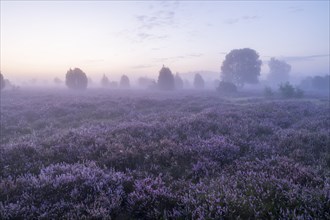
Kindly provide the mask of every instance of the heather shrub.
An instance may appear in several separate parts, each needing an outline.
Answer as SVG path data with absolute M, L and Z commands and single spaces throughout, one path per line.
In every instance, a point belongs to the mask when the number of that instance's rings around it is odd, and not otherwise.
M 127 213 L 128 217 L 136 219 L 159 219 L 166 218 L 166 215 L 173 215 L 178 204 L 175 196 L 168 187 L 167 188 L 159 175 L 158 177 L 154 178 L 147 178 L 135 181 L 134 186 L 134 191 L 128 195 L 127 202 L 128 200 L 128 207 L 129 213 Z
M 105 172 L 92 163 L 70 165 L 65 163 L 52 165 L 41 170 L 40 174 L 36 175 L 26 174 L 15 179 L 9 178 L 0 180 L 0 198 L 1 202 L 0 211 L 0 216 L 2 219 L 17 218 L 27 219 L 38 218 L 45 218 L 49 219 L 58 218 L 79 218 L 85 216 L 89 218 L 102 218 L 106 216 L 113 217 L 119 214 L 125 195 L 123 183 L 130 180 L 124 174 L 111 171 Z
M 42 158 L 43 157 L 41 149 L 32 144 L 24 144 L 19 145 L 15 145 L 10 148 L 2 149 L 0 159 L 0 177 L 6 177 L 10 176 L 15 177 L 20 175 L 24 175 L 26 173 L 38 173 L 40 169 L 44 164 Z

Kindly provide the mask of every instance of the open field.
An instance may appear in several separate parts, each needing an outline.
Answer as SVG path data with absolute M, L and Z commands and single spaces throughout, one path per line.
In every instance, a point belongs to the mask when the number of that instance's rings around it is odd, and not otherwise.
M 1 96 L 0 199 L 0 219 L 199 219 L 230 219 L 234 218 L 249 219 L 298 219 L 330 219 L 330 116 L 329 100 L 324 98 L 294 99 L 290 100 L 278 99 L 267 100 L 261 97 L 221 97 L 215 91 L 201 92 L 185 91 L 181 93 L 131 90 L 123 91 L 102 90 L 86 91 L 81 94 L 61 91 L 32 91 L 3 91 Z

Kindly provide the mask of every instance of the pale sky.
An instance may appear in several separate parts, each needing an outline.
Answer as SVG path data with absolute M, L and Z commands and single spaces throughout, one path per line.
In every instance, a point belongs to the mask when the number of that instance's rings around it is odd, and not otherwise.
M 5 1 L 1 0 L 1 72 L 8 78 L 23 77 L 64 78 L 66 71 L 71 67 L 79 67 L 90 77 L 100 78 L 104 74 L 117 76 L 121 74 L 157 77 L 162 65 L 169 66 L 173 73 L 205 70 L 219 72 L 226 53 L 234 49 L 249 47 L 257 51 L 264 63 L 262 72 L 267 73 L 267 62 L 272 56 L 284 60 L 292 65 L 292 73 L 304 75 L 311 74 L 329 73 L 329 1 L 164 1 Z

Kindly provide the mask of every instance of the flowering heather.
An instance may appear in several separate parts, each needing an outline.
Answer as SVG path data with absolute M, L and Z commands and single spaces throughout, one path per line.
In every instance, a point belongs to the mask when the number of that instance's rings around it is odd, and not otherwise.
M 111 95 L 98 90 L 80 94 L 49 91 L 42 92 L 28 91 L 23 93 L 6 91 L 1 94 L 0 181 L 0 219 L 234 219 L 330 219 L 330 111 L 328 101 L 316 98 L 293 100 L 275 98 L 269 101 L 261 97 L 245 97 L 238 95 L 231 98 L 219 97 L 219 93 L 206 91 L 184 91 L 180 94 L 156 91 L 152 94 L 142 91 L 111 91 Z

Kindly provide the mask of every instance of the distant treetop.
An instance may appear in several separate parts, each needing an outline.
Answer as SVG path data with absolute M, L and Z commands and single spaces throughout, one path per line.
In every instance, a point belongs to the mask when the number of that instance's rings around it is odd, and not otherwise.
M 260 75 L 262 61 L 259 59 L 259 55 L 255 50 L 248 48 L 242 49 L 234 49 L 228 54 L 226 56 L 221 67 L 221 71 L 222 75 L 221 76 L 223 81 L 227 82 L 231 82 L 241 87 L 246 83 L 253 84 L 258 83 L 258 78 Z

